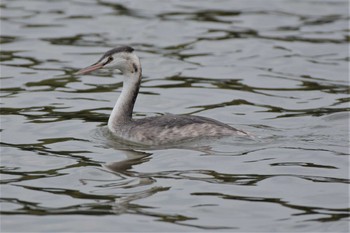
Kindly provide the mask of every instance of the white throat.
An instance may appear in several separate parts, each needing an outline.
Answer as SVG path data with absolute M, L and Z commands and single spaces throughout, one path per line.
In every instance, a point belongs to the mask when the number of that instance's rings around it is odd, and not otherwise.
M 124 70 L 123 72 L 124 76 L 123 85 L 122 91 L 110 115 L 108 122 L 108 128 L 113 132 L 117 132 L 119 127 L 132 120 L 132 114 L 134 106 L 138 93 L 140 85 L 141 78 L 142 76 L 141 65 L 138 58 L 134 55 L 137 59 L 131 59 L 130 64 L 126 64 L 133 69 Z

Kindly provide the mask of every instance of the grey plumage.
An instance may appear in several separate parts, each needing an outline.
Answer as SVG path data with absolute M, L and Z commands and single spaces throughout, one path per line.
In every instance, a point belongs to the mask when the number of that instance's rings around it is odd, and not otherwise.
M 162 116 L 149 117 L 140 119 L 133 119 L 121 125 L 115 125 L 116 135 L 130 141 L 148 145 L 158 145 L 184 141 L 196 138 L 217 137 L 236 135 L 244 136 L 246 133 L 221 122 L 208 118 L 199 116 L 167 114 Z

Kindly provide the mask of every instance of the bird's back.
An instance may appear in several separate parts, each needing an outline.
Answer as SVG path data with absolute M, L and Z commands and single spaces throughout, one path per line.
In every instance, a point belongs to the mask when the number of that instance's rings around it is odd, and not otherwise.
M 111 130 L 118 136 L 129 141 L 149 145 L 155 145 L 166 144 L 183 141 L 195 138 L 215 137 L 219 137 L 233 135 L 248 135 L 244 132 L 236 129 L 228 125 L 209 118 L 199 116 L 166 114 L 166 115 L 161 116 L 142 118 L 144 119 L 133 120 L 122 125 L 115 126 L 115 128 Z

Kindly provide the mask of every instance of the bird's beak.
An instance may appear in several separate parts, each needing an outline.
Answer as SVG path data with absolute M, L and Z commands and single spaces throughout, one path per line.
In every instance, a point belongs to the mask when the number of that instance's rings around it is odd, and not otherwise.
M 75 73 L 76 75 L 85 74 L 99 69 L 103 67 L 105 65 L 102 63 L 97 63 L 95 64 L 94 64 L 85 68 L 82 69 Z

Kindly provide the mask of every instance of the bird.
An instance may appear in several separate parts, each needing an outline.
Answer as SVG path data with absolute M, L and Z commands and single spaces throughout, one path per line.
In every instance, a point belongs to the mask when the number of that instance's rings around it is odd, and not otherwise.
M 134 107 L 140 88 L 142 76 L 142 69 L 140 60 L 131 46 L 121 46 L 107 51 L 102 56 L 97 62 L 87 67 L 82 69 L 74 74 L 81 75 L 89 73 L 96 70 L 104 68 L 112 70 L 118 70 L 124 75 L 122 90 L 108 119 L 108 128 L 111 133 L 118 138 L 129 142 L 144 145 L 163 145 L 184 142 L 195 139 L 206 138 L 220 138 L 226 136 L 249 136 L 249 134 L 243 131 L 221 122 L 207 117 L 191 115 L 179 115 L 167 113 L 163 115 L 134 119 L 132 115 Z

